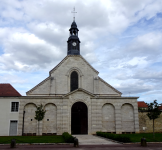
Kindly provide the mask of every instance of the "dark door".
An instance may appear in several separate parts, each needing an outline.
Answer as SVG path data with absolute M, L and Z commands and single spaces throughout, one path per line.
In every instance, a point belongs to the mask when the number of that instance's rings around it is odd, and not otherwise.
M 86 104 L 85 104 L 82 102 L 77 102 L 74 104 L 73 105 L 71 109 L 71 133 L 74 134 L 87 134 L 88 132 L 88 113 Z

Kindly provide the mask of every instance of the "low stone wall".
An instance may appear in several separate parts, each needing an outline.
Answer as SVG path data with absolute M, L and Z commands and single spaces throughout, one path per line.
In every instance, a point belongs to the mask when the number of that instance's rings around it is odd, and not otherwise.
M 153 132 L 153 120 L 150 120 L 146 114 L 148 113 L 146 112 L 139 112 L 139 129 L 141 133 L 146 133 Z M 154 124 L 155 122 L 154 127 L 154 131 L 157 132 L 162 132 L 162 113 L 159 118 L 155 119 Z M 145 127 L 145 130 L 142 129 Z

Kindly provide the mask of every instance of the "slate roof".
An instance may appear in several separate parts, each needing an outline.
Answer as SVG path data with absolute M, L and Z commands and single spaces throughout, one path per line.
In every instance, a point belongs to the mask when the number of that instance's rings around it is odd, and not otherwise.
M 11 84 L 7 83 L 0 83 L 0 97 L 11 97 L 9 96 L 15 97 L 22 96 L 18 91 L 14 89 L 14 88 Z
M 148 108 L 147 104 L 143 101 L 138 101 L 138 108 Z

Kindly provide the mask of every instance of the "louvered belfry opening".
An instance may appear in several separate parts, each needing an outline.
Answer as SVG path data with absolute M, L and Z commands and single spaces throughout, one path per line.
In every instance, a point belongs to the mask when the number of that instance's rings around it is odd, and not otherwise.
M 71 85 L 70 83 L 71 89 L 70 87 L 71 91 L 75 91 L 74 90 L 78 89 L 78 73 L 75 71 L 74 70 L 71 74 L 71 81 L 70 79 Z

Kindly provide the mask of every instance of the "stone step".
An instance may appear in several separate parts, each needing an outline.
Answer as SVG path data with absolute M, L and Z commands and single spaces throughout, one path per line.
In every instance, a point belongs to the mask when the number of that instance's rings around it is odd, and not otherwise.
M 79 142 L 79 145 L 101 145 L 116 144 L 120 144 L 118 143 L 117 143 L 110 141 L 106 139 L 101 138 L 97 136 L 89 135 L 72 135 L 77 138 L 78 138 Z

